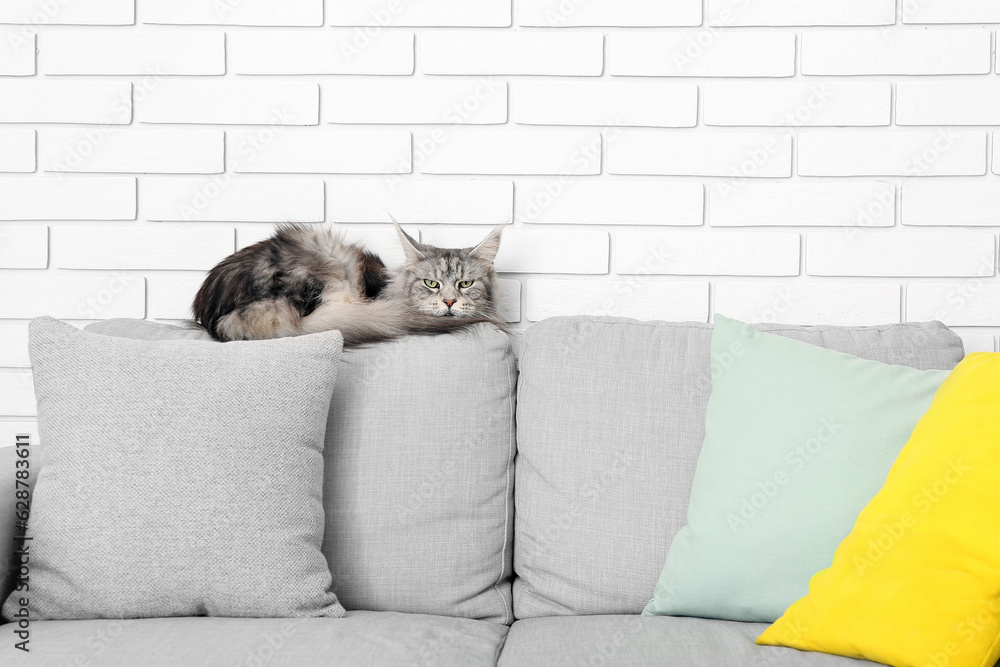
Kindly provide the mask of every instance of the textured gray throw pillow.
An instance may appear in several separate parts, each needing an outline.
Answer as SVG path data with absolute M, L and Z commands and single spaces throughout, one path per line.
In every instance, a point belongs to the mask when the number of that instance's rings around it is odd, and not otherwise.
M 345 611 L 331 591 L 331 574 L 320 548 L 324 527 L 322 501 L 324 433 L 342 345 L 339 332 L 271 341 L 210 344 L 199 341 L 143 341 L 89 334 L 47 317 L 31 322 L 29 346 L 34 374 L 40 436 L 45 444 L 35 484 L 29 528 L 31 556 L 30 592 L 13 592 L 2 609 L 7 620 L 24 596 L 34 619 L 128 618 L 206 615 L 240 617 L 340 617 Z

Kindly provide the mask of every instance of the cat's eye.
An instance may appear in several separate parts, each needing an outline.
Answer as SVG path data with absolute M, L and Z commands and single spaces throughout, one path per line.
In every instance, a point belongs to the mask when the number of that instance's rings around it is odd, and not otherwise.
M 458 283 L 459 287 L 464 289 L 468 288 L 472 286 L 474 282 L 473 280 L 465 280 L 467 281 L 462 281 Z
M 437 289 L 440 285 L 441 284 L 437 281 L 432 280 L 428 279 L 424 279 L 424 284 L 428 287 L 432 289 Z

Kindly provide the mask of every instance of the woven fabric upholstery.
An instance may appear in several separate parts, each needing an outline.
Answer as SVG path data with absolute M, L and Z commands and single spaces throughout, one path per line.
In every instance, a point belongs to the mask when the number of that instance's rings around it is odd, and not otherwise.
M 711 324 L 643 322 L 618 318 L 569 317 L 546 320 L 528 329 L 522 345 L 518 395 L 514 603 L 515 618 L 580 614 L 639 614 L 649 600 L 673 537 L 685 522 L 692 481 L 704 436 L 712 364 L 726 364 L 726 359 L 710 360 Z M 938 322 L 853 328 L 833 327 L 761 326 L 763 330 L 872 360 L 917 368 L 951 370 L 964 356 L 960 338 Z
M 45 317 L 31 323 L 29 346 L 35 379 L 42 458 L 34 490 L 29 530 L 31 561 L 29 606 L 33 619 L 137 618 L 178 616 L 285 617 L 343 616 L 344 610 L 330 589 L 331 575 L 320 548 L 323 532 L 322 485 L 324 432 L 343 340 L 337 332 L 286 340 L 218 345 L 186 340 L 150 342 L 94 335 Z M 8 621 L 16 611 L 21 594 L 13 592 L 2 610 Z
M 345 350 L 331 404 L 325 451 L 324 503 L 326 522 L 323 548 L 334 578 L 334 590 L 346 608 L 443 615 L 510 623 L 513 619 L 511 606 L 516 368 L 511 337 L 490 325 L 478 325 L 455 335 L 415 336 L 358 349 Z M 174 340 L 196 335 L 209 338 L 202 330 L 118 318 L 89 325 L 87 331 L 148 340 Z

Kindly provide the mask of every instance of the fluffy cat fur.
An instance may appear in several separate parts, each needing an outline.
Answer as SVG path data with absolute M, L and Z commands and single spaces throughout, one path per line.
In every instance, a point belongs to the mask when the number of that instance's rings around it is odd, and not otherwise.
M 492 266 L 499 247 L 502 225 L 474 248 L 446 249 L 418 243 L 397 224 L 396 229 L 405 253 L 405 265 L 391 276 L 380 258 L 357 244 L 350 243 L 326 227 L 291 224 L 280 227 L 272 237 L 237 252 L 213 267 L 196 296 L 193 308 L 196 321 L 219 341 L 266 339 L 300 335 L 335 329 L 341 331 L 346 345 L 353 346 L 390 340 L 405 335 L 426 335 L 452 332 L 480 322 L 499 324 L 495 302 L 496 275 Z

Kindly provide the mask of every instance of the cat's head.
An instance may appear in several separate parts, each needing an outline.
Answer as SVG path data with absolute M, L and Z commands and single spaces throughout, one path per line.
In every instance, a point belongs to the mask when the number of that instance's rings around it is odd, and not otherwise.
M 480 243 L 472 248 L 449 249 L 418 243 L 396 223 L 396 229 L 405 254 L 405 264 L 394 280 L 396 290 L 416 309 L 432 316 L 452 316 L 462 318 L 496 318 L 496 288 L 497 278 L 493 265 L 499 248 L 503 226 L 497 227 Z

